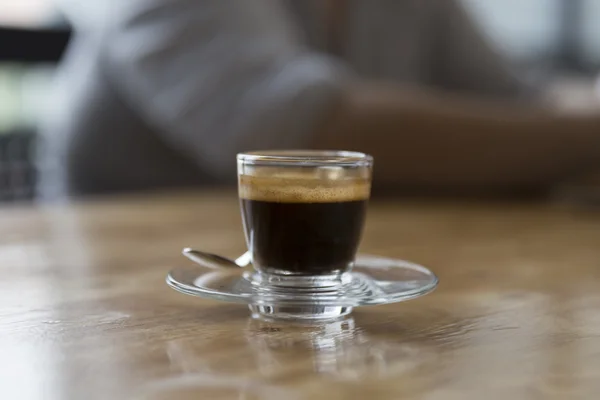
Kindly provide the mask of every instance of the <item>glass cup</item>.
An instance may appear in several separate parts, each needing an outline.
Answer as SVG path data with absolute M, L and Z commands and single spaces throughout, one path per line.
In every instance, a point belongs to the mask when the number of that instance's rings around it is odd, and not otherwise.
M 246 240 L 255 271 L 253 282 L 263 287 L 310 288 L 330 288 L 340 284 L 345 273 L 352 268 L 363 229 L 368 201 L 370 196 L 373 160 L 371 156 L 362 153 L 342 151 L 259 151 L 238 154 L 238 188 Z

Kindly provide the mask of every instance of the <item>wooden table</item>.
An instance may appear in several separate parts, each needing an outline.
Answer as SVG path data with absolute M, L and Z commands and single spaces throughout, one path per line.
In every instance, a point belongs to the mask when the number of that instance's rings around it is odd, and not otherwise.
M 373 202 L 363 243 L 363 251 L 413 260 L 431 267 L 440 276 L 441 284 L 433 294 L 406 303 L 356 309 L 351 319 L 320 326 L 295 326 L 252 321 L 245 306 L 198 299 L 168 289 L 164 281 L 168 268 L 187 262 L 178 253 L 187 244 L 234 257 L 245 249 L 235 193 L 151 196 L 112 200 L 52 208 L 6 208 L 0 211 L 0 396 L 4 399 L 372 399 L 597 399 L 600 395 L 600 213 L 553 205 L 529 204 L 459 204 L 407 201 Z

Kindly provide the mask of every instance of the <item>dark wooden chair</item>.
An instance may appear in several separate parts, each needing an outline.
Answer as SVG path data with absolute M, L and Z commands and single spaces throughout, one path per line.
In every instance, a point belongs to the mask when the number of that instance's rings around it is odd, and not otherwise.
M 37 172 L 35 166 L 35 148 L 37 135 L 34 128 L 15 128 L 7 131 L 0 132 L 0 202 L 28 201 L 34 198 Z M 26 65 L 47 64 L 55 64 L 60 60 L 67 46 L 71 33 L 69 29 L 28 29 L 4 27 L 0 27 L 0 63 L 14 63 Z
M 0 62 L 44 63 L 45 62 L 55 63 L 59 61 L 68 43 L 71 34 L 70 29 L 65 28 L 49 29 L 32 29 L 5 27 L 0 27 Z

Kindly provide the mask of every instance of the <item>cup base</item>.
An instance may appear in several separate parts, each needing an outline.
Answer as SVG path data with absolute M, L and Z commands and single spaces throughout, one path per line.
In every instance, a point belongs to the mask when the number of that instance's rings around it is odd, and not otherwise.
M 342 273 L 322 275 L 291 275 L 261 272 L 253 271 L 255 272 L 247 272 L 245 276 L 257 290 L 266 291 L 316 291 L 320 292 L 325 291 L 334 291 L 348 282 L 351 278 L 349 273 Z
M 284 297 L 290 301 L 300 298 L 327 296 L 337 296 L 339 291 L 351 278 L 350 274 L 337 274 L 310 276 L 275 274 L 254 271 L 246 273 L 245 277 L 259 294 L 265 299 L 275 296 Z M 280 319 L 302 321 L 329 320 L 340 318 L 352 312 L 352 307 L 337 306 L 311 305 L 302 305 L 270 303 L 266 302 L 261 304 L 250 304 L 249 307 L 253 317 L 258 319 L 267 320 Z
M 255 305 L 251 304 L 249 307 L 253 318 L 263 320 L 277 320 L 304 321 L 311 322 L 321 320 L 325 320 L 329 321 L 344 317 L 352 312 L 353 307 L 319 306 L 290 306 L 268 305 Z

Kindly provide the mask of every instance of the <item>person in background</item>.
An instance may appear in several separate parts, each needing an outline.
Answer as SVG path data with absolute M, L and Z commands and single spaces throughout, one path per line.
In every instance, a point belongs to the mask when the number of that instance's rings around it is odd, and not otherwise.
M 524 84 L 497 51 L 492 47 L 457 0 L 296 1 L 270 0 L 126 0 L 62 0 L 63 9 L 77 31 L 59 72 L 54 110 L 44 129 L 45 143 L 40 164 L 42 173 L 40 192 L 44 198 L 228 182 L 235 178 L 235 153 L 248 150 L 305 148 L 358 150 L 372 154 L 376 158 L 375 183 L 381 187 L 467 191 L 545 188 L 598 166 L 600 159 L 600 112 L 572 115 L 542 104 L 533 89 Z

